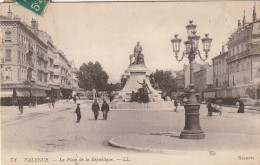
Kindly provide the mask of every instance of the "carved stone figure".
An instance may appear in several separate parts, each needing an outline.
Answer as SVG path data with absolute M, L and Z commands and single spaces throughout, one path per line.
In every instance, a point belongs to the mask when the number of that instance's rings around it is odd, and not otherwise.
M 138 56 L 141 54 L 142 50 L 143 50 L 141 44 L 140 46 L 140 42 L 137 42 L 137 44 L 134 49 L 134 54 L 132 54 L 128 57 L 130 57 L 130 65 L 137 64 L 138 64 Z

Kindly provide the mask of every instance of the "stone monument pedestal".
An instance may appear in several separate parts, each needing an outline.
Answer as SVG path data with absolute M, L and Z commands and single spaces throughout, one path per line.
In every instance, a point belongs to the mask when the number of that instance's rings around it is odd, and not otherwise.
M 142 83 L 144 79 L 150 90 L 149 94 L 149 98 L 150 102 L 164 101 L 163 100 L 161 97 L 161 91 L 159 91 L 153 88 L 150 82 L 149 75 L 150 77 L 150 71 L 146 68 L 145 64 L 133 64 L 135 65 L 130 65 L 126 71 L 125 70 L 126 83 L 124 87 L 115 97 L 114 102 L 128 102 L 132 99 L 131 98 L 132 91 L 137 92 L 139 88 L 142 88 L 142 85 L 138 83 L 138 82 Z

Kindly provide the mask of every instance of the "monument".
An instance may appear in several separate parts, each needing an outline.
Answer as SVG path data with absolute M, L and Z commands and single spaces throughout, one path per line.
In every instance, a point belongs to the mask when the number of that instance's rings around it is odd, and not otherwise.
M 145 65 L 144 55 L 142 53 L 142 47 L 138 41 L 137 44 L 134 49 L 134 53 L 129 56 L 130 60 L 130 63 L 127 70 L 125 71 L 124 76 L 125 80 L 125 84 L 122 90 L 117 92 L 113 101 L 115 103 L 138 103 L 131 107 L 133 108 L 138 107 L 148 108 L 146 107 L 158 107 L 156 108 L 162 107 L 161 103 L 165 101 L 161 98 L 161 94 L 162 92 L 153 88 L 149 78 L 150 76 L 150 72 Z M 146 106 L 142 105 L 137 105 L 141 103 L 146 103 Z M 124 106 L 130 106 L 132 105 L 128 104 Z

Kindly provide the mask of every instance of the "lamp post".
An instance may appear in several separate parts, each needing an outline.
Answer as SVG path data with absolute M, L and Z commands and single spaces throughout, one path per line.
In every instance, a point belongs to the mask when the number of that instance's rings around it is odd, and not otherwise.
M 194 62 L 196 56 L 199 56 L 200 59 L 204 61 L 207 59 L 209 53 L 212 40 L 213 39 L 208 37 L 208 34 L 205 34 L 205 37 L 201 39 L 203 44 L 203 50 L 205 53 L 205 58 L 202 57 L 199 50 L 198 49 L 198 45 L 200 37 L 196 35 L 196 28 L 197 26 L 193 24 L 193 21 L 189 21 L 189 23 L 186 27 L 188 34 L 187 41 L 184 42 L 186 49 L 187 50 L 183 51 L 182 55 L 178 57 L 178 54 L 180 50 L 180 47 L 181 39 L 179 39 L 177 34 L 175 34 L 175 38 L 171 40 L 173 47 L 173 51 L 175 55 L 176 60 L 180 62 L 185 57 L 189 58 L 190 70 L 190 77 L 189 92 L 188 100 L 185 104 L 184 106 L 185 110 L 185 126 L 183 131 L 181 132 L 180 137 L 182 139 L 204 139 L 205 135 L 204 131 L 200 128 L 199 113 L 200 105 L 197 100 L 195 95 L 194 84 L 194 80 L 193 69 L 194 71 L 193 60 Z

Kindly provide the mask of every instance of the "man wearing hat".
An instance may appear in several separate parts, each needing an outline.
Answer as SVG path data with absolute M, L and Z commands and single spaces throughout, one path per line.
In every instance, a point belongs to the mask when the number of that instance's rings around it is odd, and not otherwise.
M 77 115 L 77 123 L 79 123 L 81 118 L 80 104 L 78 102 L 77 107 L 75 112 Z
M 109 106 L 104 98 L 103 103 L 101 109 L 101 110 L 103 113 L 103 120 L 107 120 L 108 110 L 109 112 Z
M 93 110 L 95 120 L 97 120 L 99 113 L 100 108 L 98 102 L 97 104 L 97 99 L 95 99 L 94 103 L 92 105 L 92 112 Z

